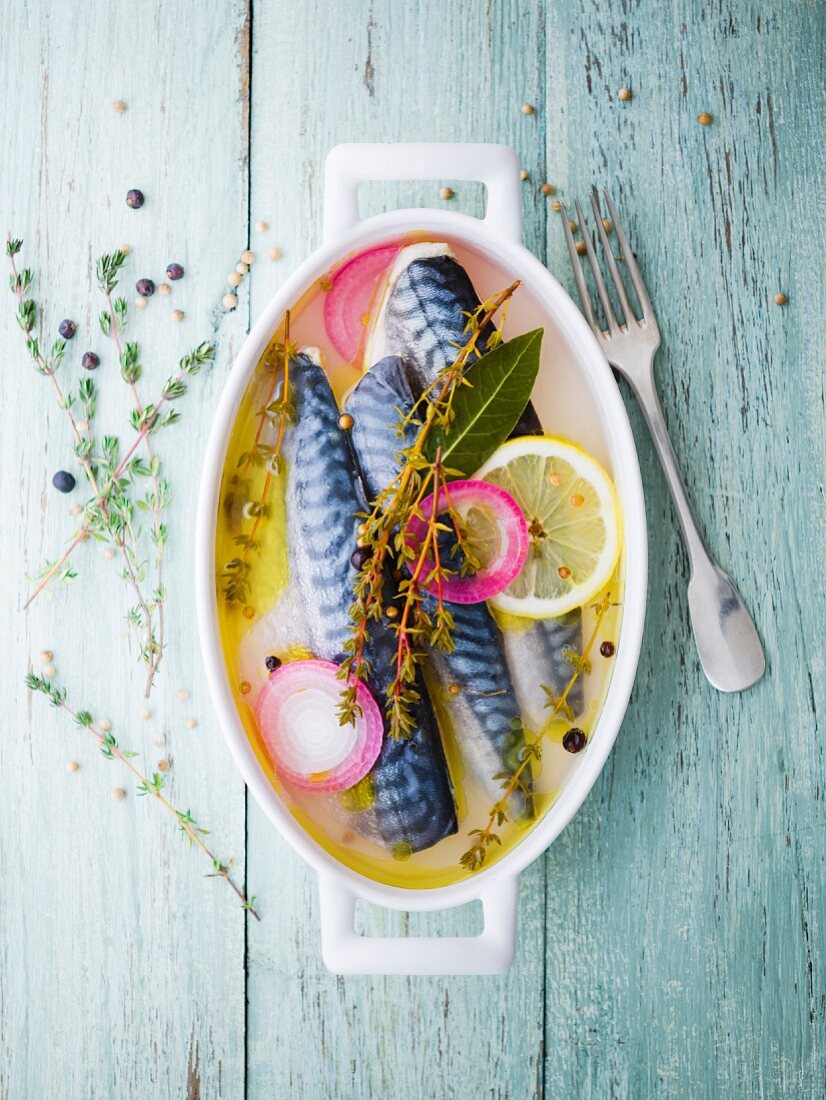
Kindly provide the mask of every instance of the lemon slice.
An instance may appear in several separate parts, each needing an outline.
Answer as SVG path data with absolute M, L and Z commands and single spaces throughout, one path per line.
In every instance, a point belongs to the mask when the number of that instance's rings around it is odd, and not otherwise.
M 611 479 L 598 462 L 578 446 L 551 436 L 519 437 L 503 444 L 474 476 L 505 489 L 518 503 L 529 526 L 530 546 L 525 562 L 515 581 L 489 602 L 500 612 L 533 619 L 557 617 L 592 600 L 608 583 L 616 567 L 621 545 L 621 527 L 619 505 Z

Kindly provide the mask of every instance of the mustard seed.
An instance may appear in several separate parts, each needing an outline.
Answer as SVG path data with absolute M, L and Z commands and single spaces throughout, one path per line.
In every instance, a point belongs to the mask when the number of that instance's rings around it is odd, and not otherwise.
M 520 178 L 523 182 L 530 179 L 530 175 L 529 171 L 523 168 L 520 172 Z
M 554 200 L 551 204 L 551 208 L 556 212 L 562 211 L 562 203 L 558 200 Z
M 563 565 L 558 568 L 558 574 L 562 579 L 566 579 L 571 575 L 571 571 L 568 567 Z
M 707 112 L 703 112 L 698 115 L 697 120 L 701 125 L 707 126 L 711 124 L 713 120 L 711 115 Z
M 139 296 L 134 300 L 134 305 L 136 309 L 142 310 L 147 308 L 147 299 L 143 297 Z
M 774 300 L 777 305 L 784 305 L 787 303 L 788 299 L 786 295 L 782 293 L 775 294 Z
M 269 222 L 262 220 L 260 220 L 255 223 L 255 227 L 256 231 L 261 232 L 266 232 L 269 228 Z
M 76 773 L 80 767 L 79 763 L 75 760 L 70 760 L 68 763 L 68 770 L 72 773 Z
M 158 767 L 159 771 L 164 772 L 169 771 L 170 764 L 168 759 L 163 759 L 158 762 Z
M 251 620 L 255 615 L 255 609 L 250 605 L 246 605 L 243 610 L 243 614 L 246 619 Z
M 550 183 L 546 182 L 541 185 L 541 191 L 543 195 L 550 196 L 555 194 L 555 186 Z
M 585 241 L 580 240 L 576 243 L 575 247 L 577 254 L 581 256 L 586 255 L 587 251 L 587 247 Z
M 626 102 L 630 101 L 632 98 L 632 93 L 631 89 L 627 87 L 622 87 L 618 93 L 618 97 L 621 101 Z
M 174 323 L 179 323 L 183 320 L 185 315 L 183 310 L 173 310 L 170 315 L 171 319 Z
M 227 277 L 226 281 L 231 287 L 236 288 L 239 286 L 242 281 L 242 276 L 238 272 L 232 271 Z
M 269 250 L 267 254 L 270 261 L 275 262 L 281 259 L 283 254 L 282 249 L 278 247 L 274 247 Z
M 576 222 L 573 220 L 569 220 L 569 227 L 572 233 L 576 232 L 578 227 Z
M 121 99 L 119 99 L 113 102 L 113 108 L 115 112 L 121 114 L 127 109 L 127 105 L 125 101 Z
M 448 690 L 450 694 L 455 696 L 459 694 L 461 690 L 460 685 L 454 682 L 450 684 Z
M 251 265 L 255 261 L 256 257 L 255 253 L 250 250 L 245 250 L 241 255 L 240 259 L 244 264 Z
M 455 192 L 449 187 L 443 187 L 439 193 L 440 197 L 444 200 L 450 200 L 455 196 Z
M 41 652 L 40 657 L 41 663 L 46 664 L 50 664 L 53 659 L 53 652 L 50 650 L 45 650 Z
M 115 787 L 112 792 L 112 796 L 113 800 L 117 801 L 121 801 L 125 799 L 126 795 L 126 791 L 121 787 Z
M 234 309 L 237 305 L 238 300 L 236 295 L 232 293 L 226 293 L 222 299 L 222 303 L 225 309 L 230 310 Z
M 246 681 L 242 681 L 239 685 L 239 690 L 241 694 L 245 695 L 249 693 L 251 689 L 251 685 Z
M 603 219 L 603 227 L 606 233 L 610 233 L 613 229 L 613 222 L 609 219 Z
M 524 103 L 521 108 L 522 113 L 527 116 L 531 115 L 535 113 L 535 109 L 533 105 L 529 103 Z
M 338 424 L 341 429 L 345 431 L 352 429 L 354 422 L 353 418 L 349 413 L 344 413 L 339 417 Z

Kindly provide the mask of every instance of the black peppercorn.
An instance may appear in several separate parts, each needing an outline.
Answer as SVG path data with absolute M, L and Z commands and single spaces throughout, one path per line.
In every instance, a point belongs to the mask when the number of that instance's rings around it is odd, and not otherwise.
M 564 749 L 570 753 L 579 753 L 585 747 L 587 740 L 585 733 L 580 727 L 571 727 L 565 734 L 562 742 Z
M 69 493 L 75 488 L 76 480 L 74 476 L 69 471 L 60 470 L 55 473 L 52 479 L 52 483 L 55 488 L 62 493 Z

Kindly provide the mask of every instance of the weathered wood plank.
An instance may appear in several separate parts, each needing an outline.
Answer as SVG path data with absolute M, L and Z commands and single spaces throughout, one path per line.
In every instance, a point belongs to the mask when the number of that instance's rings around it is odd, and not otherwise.
M 209 826 L 218 851 L 244 860 L 244 792 L 211 715 L 195 640 L 192 577 L 194 502 L 202 446 L 227 363 L 227 338 L 213 378 L 198 379 L 182 406 L 184 421 L 159 442 L 175 499 L 168 564 L 170 646 L 151 721 L 140 723 L 142 675 L 121 637 L 128 597 L 115 564 L 90 545 L 75 557 L 79 580 L 21 614 L 24 577 L 70 533 L 69 503 L 49 485 L 54 470 L 71 463 L 67 430 L 45 387 L 27 362 L 4 278 L 0 322 L 6 379 L 0 425 L 0 489 L 9 522 L 0 548 L 4 732 L 0 742 L 0 856 L 3 884 L 0 890 L 0 1095 L 10 1100 L 46 1096 L 241 1096 L 244 1076 L 244 916 L 225 885 L 202 878 L 210 868 L 200 855 L 188 851 L 174 826 L 57 713 L 27 695 L 22 683 L 28 658 L 49 647 L 74 701 L 110 718 L 123 743 L 137 748 L 150 769 L 165 752 L 171 757 L 170 788 L 176 801 Z M 187 347 L 209 334 L 223 278 L 246 236 L 244 4 L 170 2 L 144 10 L 93 2 L 0 4 L 0 58 L 4 144 L 0 224 L 26 237 L 25 261 L 38 270 L 37 295 L 46 295 L 46 332 L 52 334 L 62 316 L 75 317 L 79 329 L 62 373 L 76 385 L 82 352 L 92 346 L 102 355 L 100 423 L 127 436 L 129 399 L 112 353 L 97 330 L 97 294 L 91 269 L 95 255 L 128 241 L 134 250 L 126 270 L 127 299 L 136 278 L 149 274 L 160 283 L 167 262 L 180 260 L 188 271 L 168 300 L 157 295 L 130 328 L 143 347 L 147 373 L 140 390 L 149 401 Z M 136 213 L 125 206 L 125 192 L 135 185 L 146 191 L 146 207 Z M 244 322 L 238 317 L 221 328 L 236 341 Z M 130 790 L 125 802 L 113 802 L 110 791 L 121 783 Z M 168 320 L 173 304 L 187 313 L 180 327 Z M 167 734 L 163 750 L 151 741 L 161 729 Z M 129 108 L 120 116 L 111 107 L 121 97 Z M 82 765 L 75 776 L 66 771 L 72 757 Z M 181 686 L 191 691 L 188 703 L 175 698 Z M 200 724 L 192 732 L 184 726 L 191 714 Z
M 681 3 L 659 9 L 584 1 L 573 5 L 548 5 L 548 161 L 566 198 L 603 182 L 619 193 L 664 331 L 657 374 L 666 414 L 697 508 L 723 565 L 735 575 L 764 635 L 770 668 L 764 681 L 744 696 L 724 697 L 706 685 L 688 637 L 685 561 L 665 488 L 639 415 L 632 413 L 647 492 L 651 562 L 648 631 L 634 699 L 611 762 L 588 805 L 548 855 L 546 1081 L 552 1096 L 822 1096 L 825 1058 L 823 746 L 817 740 L 817 711 L 823 709 L 824 419 L 821 352 L 823 296 L 813 275 L 822 265 L 824 218 L 811 202 L 822 173 L 823 12 L 815 4 Z M 550 265 L 572 286 L 560 228 L 549 226 Z M 615 93 L 624 85 L 633 89 L 633 100 L 623 105 Z M 701 110 L 715 117 L 710 128 L 697 125 Z M 790 298 L 784 309 L 772 301 L 781 290 Z
M 267 218 L 285 252 L 284 264 L 256 283 L 251 311 L 257 315 L 282 276 L 319 243 L 323 160 L 330 146 L 346 140 L 503 140 L 513 142 L 531 166 L 540 162 L 542 123 L 519 112 L 522 103 L 539 95 L 543 56 L 542 30 L 529 5 L 402 5 L 387 1 L 318 7 L 281 2 L 257 6 L 254 13 L 252 218 Z M 248 825 L 250 879 L 267 902 L 266 921 L 249 929 L 248 1087 L 251 1096 L 289 1095 L 413 1097 L 534 1096 L 541 1063 L 543 956 L 543 869 L 538 865 L 522 879 L 520 956 L 512 973 L 503 979 L 337 979 L 325 972 L 320 961 L 315 877 L 302 866 L 251 804 Z M 438 184 L 365 187 L 365 210 L 374 211 L 400 204 L 438 203 Z M 460 912 L 417 919 L 416 927 L 456 934 L 470 930 L 472 915 Z M 479 213 L 479 187 L 456 186 L 455 207 Z M 366 929 L 378 935 L 399 924 L 389 914 L 366 913 Z M 527 223 L 532 247 L 543 248 L 544 225 L 530 204 Z

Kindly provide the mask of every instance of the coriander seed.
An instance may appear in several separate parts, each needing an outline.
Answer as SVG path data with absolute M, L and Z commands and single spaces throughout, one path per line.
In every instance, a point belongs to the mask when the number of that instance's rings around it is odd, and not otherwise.
M 40 655 L 40 659 L 42 664 L 50 664 L 53 659 L 53 652 L 50 650 L 43 650 Z
M 255 253 L 250 250 L 245 250 L 241 255 L 240 259 L 244 264 L 251 265 L 255 261 L 256 257 Z
M 140 310 L 146 309 L 148 303 L 147 302 L 146 298 L 139 296 L 134 300 L 134 307 Z
M 244 261 L 239 261 L 236 265 L 235 269 L 238 274 L 243 275 L 248 273 L 249 269 L 248 265 Z
M 68 763 L 68 769 L 71 773 L 75 773 L 79 770 L 80 766 L 78 761 L 74 760 L 70 760 Z
M 120 787 L 115 787 L 112 792 L 112 796 L 113 800 L 118 801 L 124 800 L 126 796 L 126 792 L 124 788 Z
M 261 232 L 266 232 L 269 228 L 269 222 L 262 220 L 260 220 L 255 223 L 255 227 L 256 231 Z
M 172 311 L 170 315 L 171 319 L 174 323 L 179 323 L 183 321 L 185 315 L 183 310 L 176 309 Z
M 164 282 L 158 284 L 157 289 L 158 293 L 163 296 L 168 296 L 171 292 L 171 288 L 168 283 Z
M 267 255 L 270 261 L 275 262 L 281 259 L 283 254 L 282 249 L 278 247 L 274 247 L 269 250 Z
M 53 679 L 56 675 L 56 669 L 53 664 L 48 664 L 43 668 L 42 673 L 44 678 L 48 680 Z
M 226 293 L 222 299 L 222 303 L 225 309 L 230 310 L 234 309 L 237 305 L 238 300 L 236 295 L 232 293 Z
M 233 271 L 227 276 L 226 281 L 230 286 L 234 288 L 239 286 L 242 281 L 242 276 L 237 272 Z
M 187 729 L 192 730 L 196 728 L 198 723 L 194 718 L 191 718 L 186 721 L 186 725 Z

